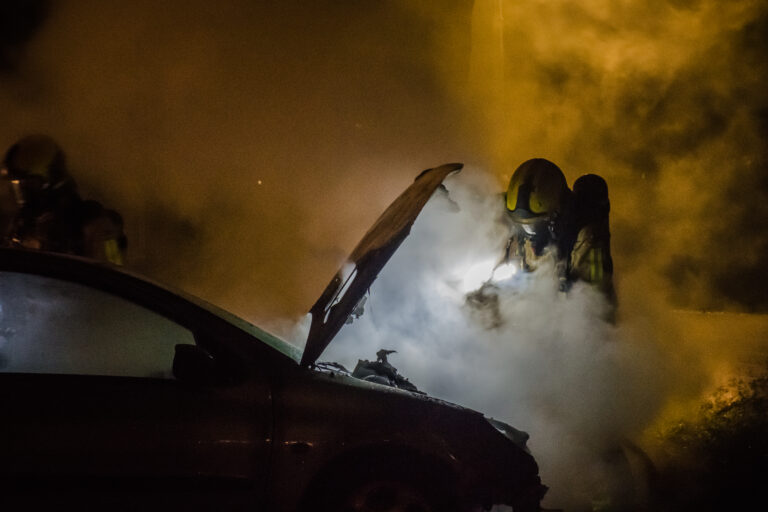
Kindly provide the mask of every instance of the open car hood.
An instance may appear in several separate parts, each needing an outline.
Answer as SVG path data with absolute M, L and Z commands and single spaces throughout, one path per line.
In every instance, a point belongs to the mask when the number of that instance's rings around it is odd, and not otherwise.
M 391 204 L 368 231 L 349 256 L 345 265 L 340 268 L 310 311 L 312 317 L 309 333 L 301 361 L 302 366 L 313 365 L 350 316 L 384 266 L 410 232 L 411 226 L 428 200 L 447 176 L 462 169 L 463 164 L 453 163 L 423 171 L 407 189 Z

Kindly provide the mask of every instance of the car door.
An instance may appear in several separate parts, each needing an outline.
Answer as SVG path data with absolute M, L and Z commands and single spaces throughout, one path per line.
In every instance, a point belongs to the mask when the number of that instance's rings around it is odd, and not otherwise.
M 194 344 L 196 333 L 177 322 L 115 294 L 67 280 L 20 272 L 0 272 L 0 487 L 0 500 L 21 499 L 60 505 L 71 498 L 75 503 L 124 504 L 134 501 L 146 507 L 175 508 L 183 501 L 188 508 L 248 504 L 250 511 L 262 499 L 272 422 L 268 382 L 257 374 L 230 384 L 195 385 L 174 380 L 172 370 L 175 345 Z

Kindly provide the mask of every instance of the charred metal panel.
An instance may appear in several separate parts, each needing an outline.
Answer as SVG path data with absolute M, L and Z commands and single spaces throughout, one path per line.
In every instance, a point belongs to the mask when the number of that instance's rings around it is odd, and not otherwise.
M 384 212 L 355 248 L 348 259 L 349 263 L 339 270 L 311 309 L 312 320 L 308 337 L 301 363 L 303 367 L 314 363 L 347 320 L 383 267 L 407 236 L 416 218 L 433 193 L 447 176 L 462 169 L 463 164 L 444 164 L 446 165 L 423 171 L 409 188 L 404 191 Z

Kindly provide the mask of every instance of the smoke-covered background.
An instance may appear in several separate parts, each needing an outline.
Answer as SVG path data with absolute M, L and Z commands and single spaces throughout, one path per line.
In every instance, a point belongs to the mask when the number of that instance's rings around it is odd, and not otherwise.
M 112 2 L 35 1 L 3 3 L 0 101 L 4 115 L 0 140 L 6 147 L 22 134 L 44 130 L 60 140 L 83 192 L 121 211 L 127 219 L 131 266 L 189 288 L 251 317 L 293 316 L 304 309 L 363 230 L 418 170 L 456 159 L 494 175 L 500 188 L 517 164 L 532 156 L 545 156 L 561 166 L 570 180 L 593 170 L 605 176 L 611 189 L 617 274 L 622 284 L 636 271 L 657 277 L 666 297 L 683 307 L 765 310 L 766 196 L 766 39 L 767 9 L 761 1 L 513 2 L 495 0 L 328 2 Z
M 50 1 L 4 2 L 0 8 L 0 147 L 30 132 L 47 132 L 61 142 L 82 193 L 122 212 L 127 224 L 128 266 L 199 295 L 277 331 L 300 319 L 369 225 L 421 169 L 456 160 L 467 164 L 463 176 L 452 180 L 463 211 L 452 215 L 431 204 L 407 244 L 385 272 L 360 326 L 344 331 L 335 355 L 352 359 L 351 334 L 378 324 L 358 356 L 371 357 L 382 336 L 401 352 L 392 359 L 420 388 L 489 411 L 566 448 L 568 439 L 637 434 L 670 406 L 670 397 L 693 396 L 712 383 L 740 350 L 723 345 L 709 317 L 668 314 L 671 309 L 759 312 L 768 310 L 766 259 L 768 252 L 767 94 L 768 5 L 760 0 L 548 1 L 475 0 L 265 1 Z M 427 293 L 472 246 L 485 256 L 504 235 L 492 221 L 494 200 L 519 162 L 541 156 L 558 163 L 571 183 L 580 175 L 592 171 L 606 177 L 612 199 L 612 243 L 620 308 L 619 328 L 607 327 L 591 316 L 593 298 L 587 290 L 566 302 L 541 283 L 527 303 L 509 301 L 502 307 L 519 324 L 517 345 L 508 342 L 510 333 L 479 330 L 443 295 Z M 723 333 L 750 324 L 748 340 L 766 337 L 764 323 L 724 315 L 717 324 Z M 560 484 L 565 461 L 555 461 L 558 445 L 543 454 L 542 475 Z M 432 329 L 424 320 L 445 321 Z M 383 306 L 395 298 L 399 308 Z
M 498 177 L 499 190 L 518 163 L 532 156 L 545 156 L 562 167 L 570 181 L 592 170 L 605 176 L 612 190 L 614 250 L 620 284 L 636 271 L 657 277 L 666 297 L 685 307 L 763 310 L 768 306 L 765 290 L 766 216 L 766 29 L 768 8 L 761 1 L 513 2 L 495 0 L 326 2 L 116 2 L 39 0 L 3 3 L 0 103 L 4 114 L 0 140 L 6 147 L 22 134 L 44 130 L 60 140 L 83 192 L 121 211 L 127 219 L 131 266 L 194 290 L 249 317 L 293 316 L 305 309 L 339 261 L 384 206 L 422 169 L 456 159 Z

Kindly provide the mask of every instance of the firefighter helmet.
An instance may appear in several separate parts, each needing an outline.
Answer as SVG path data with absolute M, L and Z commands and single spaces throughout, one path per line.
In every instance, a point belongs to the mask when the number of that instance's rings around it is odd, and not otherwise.
M 67 171 L 63 152 L 54 139 L 47 135 L 39 134 L 33 134 L 22 138 L 9 148 L 5 156 L 0 173 L 0 177 L 14 182 L 14 190 L 20 203 L 25 203 L 36 200 L 66 186 L 75 186 Z
M 524 162 L 516 169 L 510 181 L 506 196 L 506 205 L 512 219 L 524 227 L 553 221 L 558 215 L 562 214 L 567 203 L 570 192 L 564 175 L 560 168 L 548 160 L 541 158 L 534 158 Z

